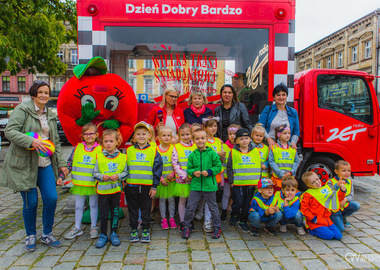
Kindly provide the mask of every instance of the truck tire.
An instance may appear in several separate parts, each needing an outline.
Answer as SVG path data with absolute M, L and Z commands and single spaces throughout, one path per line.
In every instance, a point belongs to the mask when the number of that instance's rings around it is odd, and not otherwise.
M 304 169 L 303 173 L 309 171 L 314 171 L 319 177 L 321 179 L 322 185 L 325 185 L 329 179 L 331 179 L 334 175 L 334 170 L 335 162 L 332 158 L 324 156 L 315 156 L 317 157 L 312 157 L 307 163 L 304 168 Z

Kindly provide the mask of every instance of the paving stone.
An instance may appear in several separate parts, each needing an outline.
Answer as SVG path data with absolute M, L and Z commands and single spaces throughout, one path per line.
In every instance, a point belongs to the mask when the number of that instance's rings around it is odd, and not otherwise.
M 29 266 L 33 264 L 40 256 L 40 254 L 34 253 L 26 253 L 22 255 L 12 264 L 16 266 L 29 265 Z M 0 267 L 2 266 L 1 264 Z
M 190 239 L 191 241 L 196 240 L 204 240 L 205 238 L 204 232 L 199 232 L 195 231 L 197 232 L 193 232 L 190 237 Z M 211 235 L 212 234 L 207 234 L 207 237 L 210 237 Z
M 276 262 L 271 262 L 263 261 L 265 262 L 260 262 L 259 265 L 261 269 L 266 270 L 276 270 L 281 269 L 281 266 Z
M 167 250 L 165 249 L 158 249 L 154 250 L 148 250 L 147 256 L 147 260 L 165 260 L 167 257 Z
M 112 252 L 108 251 L 103 258 L 102 261 L 106 262 L 110 262 L 123 261 L 123 258 L 125 254 L 125 252 L 117 251 L 119 252 Z
M 286 269 L 296 270 L 300 270 L 304 269 L 304 268 L 296 258 L 292 257 L 281 257 L 277 258 L 284 267 Z
M 122 263 L 102 263 L 101 268 L 100 266 L 100 270 L 118 270 L 122 268 Z
M 215 266 L 215 269 L 218 270 L 235 270 L 238 268 L 233 264 L 219 264 Z
M 18 257 L 14 256 L 9 256 L 7 257 L 0 257 L 0 265 L 5 268 L 9 267 L 12 263 L 18 259 Z
M 301 241 L 297 240 L 284 240 L 285 244 L 289 249 L 294 251 L 295 250 L 302 250 L 306 251 L 310 248 Z
M 78 261 L 81 257 L 83 253 L 84 252 L 78 251 L 68 251 L 60 258 L 60 262 L 73 261 Z M 87 257 L 88 256 L 86 252 L 86 255 L 83 257 Z
M 137 244 L 139 245 L 134 244 L 132 245 L 131 245 L 129 249 L 129 253 L 132 253 L 145 254 L 147 251 L 148 246 L 147 245 Z
M 255 262 L 237 262 L 238 266 L 239 266 L 240 270 L 258 270 L 260 269 L 259 265 Z
M 93 241 L 80 241 L 78 238 L 73 244 L 70 249 L 73 250 L 82 250 L 80 251 L 88 249 L 91 245 L 95 245 L 93 243 Z
M 151 240 L 151 242 L 149 244 L 149 249 L 161 249 L 166 248 L 168 244 L 167 245 L 167 240 L 159 239 L 161 240 Z
M 170 264 L 169 266 L 169 270 L 187 270 L 189 269 L 189 265 L 187 264 Z
M 197 251 L 195 250 L 191 252 L 191 255 L 192 261 L 209 261 L 210 259 L 210 257 L 208 251 Z
M 184 243 L 173 243 L 175 244 L 170 244 L 168 250 L 169 248 L 169 252 L 174 252 L 187 251 L 187 245 Z
M 146 259 L 145 253 L 144 255 L 136 253 L 129 253 L 131 254 L 127 254 L 124 260 L 124 263 L 127 264 L 144 264 Z
M 122 270 L 143 270 L 143 266 L 141 265 L 127 265 L 123 266 Z
M 248 250 L 244 250 L 240 251 L 231 251 L 231 254 L 234 260 L 234 261 L 239 262 L 245 261 L 246 262 L 253 261 L 253 260 L 252 256 Z
M 6 269 L 8 270 L 27 270 L 31 267 L 27 266 L 12 266 L 8 268 Z
M 283 246 L 276 246 L 272 247 L 269 247 L 270 250 L 274 256 L 279 257 L 293 256 L 293 255 L 289 250 L 287 247 Z
M 315 255 L 315 254 L 310 251 L 296 250 L 298 251 L 294 251 L 295 255 L 301 259 L 318 258 Z
M 318 240 L 304 240 L 305 244 L 309 246 L 309 248 L 317 254 L 321 254 L 332 253 L 334 252 L 325 244 L 322 241 Z
M 57 255 L 61 256 L 62 254 L 66 252 L 66 250 L 70 247 L 66 246 L 62 246 L 59 248 L 49 248 L 44 255 Z
M 373 235 L 379 235 L 380 233 L 380 231 L 376 229 L 370 228 L 370 227 L 366 229 L 362 229 L 363 232 L 367 234 L 372 236 Z
M 347 247 L 351 248 L 354 252 L 359 253 L 374 253 L 374 251 L 368 247 L 362 244 L 347 244 Z
M 304 266 L 309 270 L 321 270 L 328 269 L 320 260 L 316 259 L 312 260 L 303 260 L 301 261 Z
M 340 241 L 341 241 L 346 244 L 350 244 L 354 243 L 355 244 L 359 244 L 360 242 L 356 239 L 353 237 L 349 235 L 344 235 Z
M 209 244 L 209 250 L 213 253 L 225 253 L 229 251 L 229 250 L 225 244 L 221 243 L 212 243 L 214 244 Z
M 225 239 L 240 239 L 241 236 L 240 235 L 237 231 L 223 231 L 223 235 Z
M 206 243 L 203 241 L 192 241 L 188 242 L 190 243 L 190 249 L 195 250 L 202 250 L 206 249 Z M 170 246 L 169 247 L 170 249 Z
M 367 245 L 370 246 L 380 246 L 380 241 L 372 237 L 361 237 L 359 238 L 362 243 Z M 359 236 L 361 236 L 360 234 Z M 357 237 L 356 235 L 355 237 Z
M 247 246 L 243 240 L 226 240 L 228 246 L 230 250 L 246 250 L 247 248 Z
M 320 256 L 326 263 L 331 269 L 350 269 L 351 267 L 346 261 L 339 256 L 335 254 L 322 254 L 324 255 L 320 255 Z
M 98 266 L 102 257 L 100 256 L 83 256 L 79 263 L 80 266 Z
M 256 240 L 254 241 L 247 241 L 245 242 L 248 248 L 248 249 L 252 250 L 253 249 L 265 249 L 267 248 L 265 244 L 260 240 Z
M 34 265 L 37 267 L 49 267 L 53 268 L 60 258 L 60 256 L 44 256 L 44 257 Z
M 223 263 L 232 263 L 232 259 L 230 254 L 228 253 L 211 253 L 211 257 L 212 261 L 214 264 Z
M 179 252 L 177 253 L 173 253 L 169 254 L 169 264 L 184 263 L 188 263 L 189 261 L 188 255 L 189 256 L 188 252 Z
M 167 267 L 165 262 L 161 261 L 148 261 L 145 265 L 145 270 L 166 270 L 166 266 Z
M 176 233 L 178 234 L 172 235 L 170 235 L 169 238 L 169 243 L 186 243 L 186 239 L 183 239 L 180 234 Z
M 192 267 L 192 270 L 213 270 L 214 268 L 212 264 L 210 263 L 212 262 L 193 262 L 191 263 Z
M 261 262 L 271 261 L 275 261 L 275 259 L 271 253 L 270 254 L 269 250 L 252 250 L 251 252 L 256 261 Z
M 283 246 L 284 243 L 282 241 L 279 237 L 275 236 L 271 236 L 267 235 L 266 237 L 265 235 L 265 242 L 267 246 Z

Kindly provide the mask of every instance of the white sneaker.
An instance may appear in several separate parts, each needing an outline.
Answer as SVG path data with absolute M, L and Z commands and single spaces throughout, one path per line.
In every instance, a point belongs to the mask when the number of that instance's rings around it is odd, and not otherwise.
M 194 217 L 195 219 L 199 221 L 202 220 L 204 214 L 201 212 L 197 211 L 197 212 Z
M 211 221 L 207 221 L 209 222 L 205 222 L 203 226 L 204 231 L 207 233 L 213 232 L 213 227 Z
M 280 232 L 285 233 L 287 232 L 287 225 L 280 225 L 279 230 Z
M 297 233 L 300 235 L 305 235 L 306 233 L 303 227 L 297 227 Z
M 82 235 L 83 234 L 83 230 L 82 229 L 78 229 L 75 227 L 69 231 L 65 236 L 65 239 L 69 239 L 67 240 L 73 239 L 78 236 Z
M 91 227 L 90 233 L 90 237 L 91 239 L 95 239 L 99 237 L 98 228 L 99 227 Z

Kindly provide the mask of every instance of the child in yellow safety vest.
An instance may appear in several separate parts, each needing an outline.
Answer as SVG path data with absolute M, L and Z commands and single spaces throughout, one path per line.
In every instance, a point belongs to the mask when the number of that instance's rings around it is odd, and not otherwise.
M 163 126 L 158 129 L 158 137 L 161 144 L 157 146 L 157 150 L 160 154 L 163 162 L 163 170 L 159 186 L 158 184 L 157 190 L 156 197 L 159 198 L 159 203 L 161 218 L 161 225 L 162 229 L 169 229 L 169 224 L 171 229 L 178 228 L 174 219 L 175 209 L 175 199 L 173 195 L 173 190 L 176 183 L 174 170 L 172 164 L 172 154 L 174 146 L 171 142 L 173 138 L 172 134 L 172 130 L 168 127 Z M 166 217 L 166 202 L 168 202 L 169 222 Z
M 298 192 L 297 187 L 298 189 L 298 181 L 291 176 L 287 176 L 282 182 L 282 187 L 281 191 L 277 191 L 275 194 L 275 198 L 277 202 L 277 205 L 282 213 L 282 218 L 280 221 L 280 229 L 279 227 L 280 232 L 285 233 L 287 230 L 287 224 L 295 224 L 297 231 L 298 235 L 305 235 L 305 231 L 303 227 L 303 216 L 300 210 L 300 198 L 301 192 Z
M 270 150 L 268 159 L 272 174 L 271 178 L 274 184 L 275 191 L 281 190 L 281 181 L 287 176 L 293 176 L 296 174 L 300 161 L 296 149 L 292 148 L 289 141 L 291 137 L 291 131 L 289 127 L 285 124 L 275 128 L 275 138 L 277 142 Z
M 300 209 L 305 219 L 305 225 L 311 234 L 317 237 L 328 240 L 334 239 L 339 240 L 342 238 L 342 234 L 330 218 L 331 212 L 339 209 L 339 204 L 344 200 L 346 191 L 345 182 L 344 180 L 339 180 L 337 184 L 339 188 L 338 190 L 333 190 L 327 185 L 323 186 L 318 176 L 315 172 L 310 171 L 303 174 L 302 177 L 303 182 L 309 187 L 301 196 L 301 204 Z
M 156 195 L 156 189 L 160 182 L 161 174 L 162 176 L 163 165 L 161 156 L 157 150 L 156 145 L 152 146 L 149 142 L 151 138 L 150 127 L 146 122 L 142 121 L 135 125 L 134 132 L 135 144 L 127 149 L 127 164 L 129 173 L 126 180 L 126 184 L 124 189 L 127 201 L 131 229 L 130 242 L 137 242 L 140 240 L 138 230 L 139 208 L 141 211 L 141 226 L 142 230 L 141 243 L 150 243 L 150 230 L 152 198 Z
M 261 162 L 259 150 L 255 148 L 251 142 L 250 132 L 247 129 L 243 128 L 236 131 L 236 144 L 229 155 L 227 163 L 227 171 L 228 179 L 232 187 L 232 201 L 233 199 L 232 210 L 230 220 L 230 225 L 235 227 L 235 225 L 246 233 L 249 233 L 249 228 L 247 224 L 249 205 L 254 193 L 255 187 L 259 182 L 261 171 Z
M 104 247 L 108 239 L 107 235 L 108 219 L 111 214 L 110 226 L 111 228 L 110 240 L 112 245 L 117 246 L 121 244 L 117 233 L 119 213 L 119 206 L 122 189 L 122 185 L 121 181 L 125 179 L 128 174 L 126 163 L 127 156 L 121 153 L 117 148 L 122 142 L 121 134 L 115 130 L 108 129 L 104 131 L 101 141 L 104 150 L 96 155 L 96 162 L 93 174 L 94 179 L 97 181 L 96 185 L 98 196 L 98 200 L 100 219 L 100 231 L 101 233 L 95 247 L 100 248 Z
M 190 193 L 190 186 L 191 178 L 187 174 L 188 156 L 196 149 L 196 145 L 192 142 L 192 134 L 191 127 L 188 123 L 184 123 L 179 127 L 178 132 L 180 142 L 174 146 L 172 158 L 172 163 L 176 176 L 176 184 L 173 191 L 173 195 L 179 198 L 178 207 L 178 211 L 180 219 L 180 224 L 178 227 L 179 232 L 182 232 L 184 225 L 184 219 L 186 208 L 186 203 Z
M 265 129 L 261 123 L 257 123 L 252 130 L 252 132 L 251 136 L 253 141 L 253 145 L 259 150 L 262 164 L 261 167 L 262 171 L 261 172 L 261 178 L 270 178 L 269 175 L 269 165 L 268 160 L 269 152 L 269 148 L 267 145 L 263 144 L 264 136 L 265 138 Z
M 327 183 L 332 190 L 338 190 L 339 188 L 338 184 L 339 180 L 344 180 L 346 189 L 347 189 L 345 198 L 340 204 L 340 209 L 338 210 L 332 211 L 331 217 L 330 217 L 333 222 L 338 228 L 342 232 L 344 231 L 345 227 L 349 225 L 346 220 L 346 218 L 354 213 L 360 209 L 360 203 L 353 200 L 354 194 L 354 186 L 351 179 L 348 178 L 351 176 L 351 168 L 350 164 L 346 161 L 342 160 L 338 160 L 335 164 L 335 173 L 338 175 L 331 179 Z
M 277 205 L 277 202 L 274 195 L 274 188 L 273 183 L 271 179 L 261 178 L 257 186 L 258 190 L 252 200 L 250 205 L 249 214 L 248 218 L 252 226 L 250 231 L 251 235 L 255 236 L 259 235 L 260 222 L 266 223 L 264 229 L 268 234 L 273 235 L 278 235 L 275 227 L 282 217 L 282 213 Z
M 92 176 L 95 165 L 97 153 L 101 153 L 102 149 L 99 143 L 97 142 L 98 136 L 97 126 L 91 123 L 90 123 L 83 126 L 81 136 L 82 142 L 75 146 L 68 160 L 68 168 L 71 173 L 73 186 L 70 190 L 71 193 L 75 195 L 75 226 L 65 235 L 65 239 L 72 239 L 83 234 L 81 227 L 84 206 L 86 197 L 89 196 L 89 201 L 91 221 L 90 237 L 93 239 L 98 237 L 97 219 L 98 217 L 98 198 L 95 186 L 96 181 Z M 57 181 L 57 185 L 62 185 L 62 181 L 65 177 L 63 173 L 61 172 Z

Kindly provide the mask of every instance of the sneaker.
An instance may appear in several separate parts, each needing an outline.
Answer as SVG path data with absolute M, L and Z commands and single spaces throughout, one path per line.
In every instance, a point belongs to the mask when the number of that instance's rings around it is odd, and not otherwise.
M 170 218 L 169 221 L 170 228 L 173 229 L 177 228 L 177 226 L 174 218 Z
M 351 224 L 347 221 L 347 217 L 344 216 L 343 219 L 344 226 L 351 226 Z
M 259 236 L 259 229 L 255 227 L 252 227 L 250 231 L 250 234 L 253 236 Z
M 265 231 L 270 235 L 274 236 L 277 235 L 277 231 L 276 231 L 275 227 L 271 226 L 266 226 L 264 227 L 264 231 Z
M 208 221 L 204 223 L 203 228 L 206 233 L 210 233 L 213 232 L 213 227 L 211 221 Z
M 99 237 L 98 228 L 99 227 L 91 227 L 90 233 L 90 237 L 91 239 L 95 239 Z
M 227 219 L 227 210 L 222 210 L 222 213 L 220 218 L 221 220 L 221 222 L 225 222 Z
M 195 231 L 195 226 L 193 220 L 190 225 L 190 231 L 191 233 Z
M 36 243 L 36 237 L 35 235 L 31 235 L 26 238 L 26 242 L 24 248 L 25 251 L 28 252 L 34 252 L 36 249 L 37 248 Z
M 236 226 L 237 220 L 237 216 L 231 216 L 230 219 L 230 226 Z
M 184 239 L 188 239 L 190 236 L 190 228 L 188 227 L 184 227 L 182 231 L 182 238 Z
M 221 236 L 221 227 L 217 226 L 215 226 L 213 233 L 211 237 L 213 239 L 219 239 Z
M 161 222 L 161 225 L 162 229 L 166 230 L 170 228 L 169 227 L 168 222 L 166 218 L 163 218 Z
M 41 242 L 48 245 L 50 247 L 58 248 L 61 247 L 61 243 L 56 239 L 55 238 L 52 234 L 51 232 L 49 235 L 42 235 L 41 238 Z
M 110 236 L 110 240 L 112 245 L 115 246 L 119 246 L 120 244 L 120 242 L 118 234 L 116 232 L 112 232 Z
M 181 233 L 182 233 L 184 226 L 184 222 L 181 222 L 178 227 L 178 231 Z
M 138 230 L 136 229 L 135 229 L 131 231 L 130 239 L 130 243 L 138 242 L 139 240 Z
M 297 233 L 300 235 L 305 235 L 306 233 L 303 227 L 297 227 L 296 230 L 297 228 Z
M 197 211 L 197 212 L 194 217 L 195 219 L 199 221 L 202 220 L 204 214 L 201 212 Z
M 150 234 L 149 229 L 143 229 L 142 233 L 141 242 L 142 243 L 149 243 L 150 241 Z
M 73 228 L 65 235 L 65 239 L 70 240 L 76 238 L 76 237 L 81 235 L 83 234 L 83 230 L 82 229 L 78 229 L 75 227 Z
M 95 246 L 97 248 L 103 248 L 107 242 L 108 240 L 107 236 L 103 234 L 100 234 L 100 235 L 97 242 Z
M 286 224 L 284 225 L 280 225 L 279 230 L 281 233 L 286 233 L 287 231 L 287 225 Z
M 238 222 L 237 224 L 237 228 L 241 229 L 244 233 L 249 233 L 250 231 L 248 226 L 247 223 L 243 222 Z

